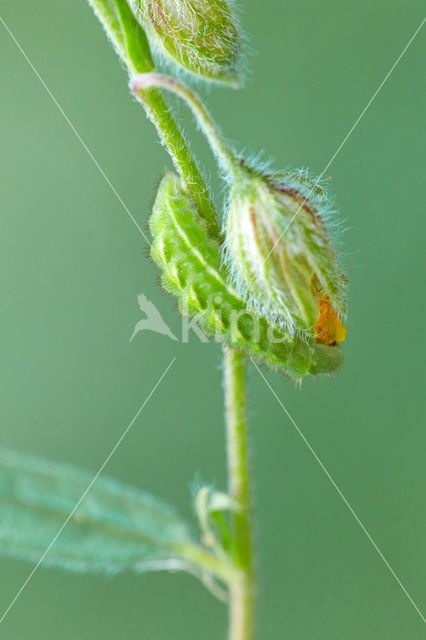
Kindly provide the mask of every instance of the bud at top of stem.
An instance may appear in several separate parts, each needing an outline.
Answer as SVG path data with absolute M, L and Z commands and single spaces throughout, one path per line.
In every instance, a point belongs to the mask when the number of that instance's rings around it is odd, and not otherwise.
M 231 84 L 236 86 L 240 84 L 241 41 L 233 14 L 226 0 L 128 0 L 136 17 L 145 29 L 154 48 L 189 72 L 207 80 Z

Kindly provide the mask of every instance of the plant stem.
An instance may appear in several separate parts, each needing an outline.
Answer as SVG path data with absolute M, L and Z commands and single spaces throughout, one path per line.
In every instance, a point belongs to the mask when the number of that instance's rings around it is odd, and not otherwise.
M 204 180 L 190 151 L 186 141 L 159 90 L 152 88 L 143 92 L 142 101 L 148 116 L 154 124 L 161 139 L 173 162 L 176 169 L 183 179 L 200 215 L 206 220 L 211 234 L 215 237 L 219 236 L 219 223 L 217 214 Z M 147 38 L 143 30 L 139 25 L 125 0 L 116 0 L 113 4 L 108 0 L 89 0 L 89 3 L 102 24 L 116 51 L 127 67 L 130 76 L 154 71 L 155 68 Z
M 254 640 L 254 570 L 252 542 L 251 501 L 246 410 L 244 355 L 235 350 L 225 346 L 224 352 L 225 380 L 224 378 L 226 410 L 227 444 L 229 484 L 229 490 L 237 505 L 232 517 L 232 524 L 234 560 L 240 572 L 240 580 L 231 586 L 230 601 L 230 619 L 229 640 Z
M 205 106 L 196 94 L 186 86 L 174 78 L 163 74 L 155 73 L 150 72 L 138 75 L 132 79 L 131 86 L 132 91 L 138 96 L 142 97 L 148 88 L 156 87 L 166 89 L 178 95 L 188 104 L 197 120 L 200 127 L 206 136 L 214 153 L 215 153 L 221 165 L 228 174 L 233 177 L 235 173 L 241 171 L 238 164 L 238 160 L 226 141 L 212 117 Z
M 222 576 L 230 585 L 230 619 L 229 640 L 254 640 L 254 580 L 248 450 L 245 402 L 245 383 L 244 356 L 233 349 L 224 348 L 228 460 L 230 492 L 237 506 L 232 513 L 233 557 L 237 570 L 237 577 L 231 580 L 231 575 Z M 187 145 L 186 141 L 170 112 L 159 90 L 155 88 L 146 88 L 138 93 L 148 115 L 154 124 L 175 166 L 185 183 L 201 216 L 207 221 L 210 233 L 214 236 L 219 237 L 219 226 L 218 217 L 204 181 Z M 107 0 L 88 0 L 131 76 L 155 71 L 147 38 L 135 19 L 125 0 L 116 0 L 113 5 Z M 225 167 L 232 173 L 235 168 L 235 162 L 232 153 L 224 143 L 214 123 L 197 98 L 191 92 L 184 97 L 193 98 L 192 106 L 198 114 L 199 120 Z M 203 560 L 211 562 L 211 558 L 204 555 Z
M 209 196 L 207 187 L 195 162 L 183 136 L 169 110 L 159 90 L 155 89 L 150 89 L 143 92 L 141 96 L 142 102 L 147 114 L 155 126 L 162 141 L 172 159 L 174 166 L 185 182 L 200 215 L 207 221 L 210 234 L 214 237 L 219 237 L 219 225 L 217 215 Z

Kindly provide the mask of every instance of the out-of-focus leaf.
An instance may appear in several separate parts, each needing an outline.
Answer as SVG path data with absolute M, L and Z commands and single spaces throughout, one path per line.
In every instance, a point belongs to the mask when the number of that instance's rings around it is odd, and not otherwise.
M 185 563 L 184 549 L 193 547 L 188 527 L 170 506 L 148 494 L 104 476 L 99 476 L 45 557 L 43 564 L 83 572 L 115 573 L 129 569 L 140 571 L 164 568 L 178 568 Z M 0 554 L 35 562 L 39 560 L 93 479 L 93 475 L 64 464 L 58 464 L 16 452 L 0 451 Z
M 227 516 L 227 512 L 235 510 L 238 506 L 230 495 L 222 492 L 216 491 L 212 488 L 206 486 L 199 489 L 194 500 L 195 511 L 203 534 L 203 540 L 205 545 L 212 548 L 219 548 L 226 550 L 230 548 L 231 544 L 231 535 Z

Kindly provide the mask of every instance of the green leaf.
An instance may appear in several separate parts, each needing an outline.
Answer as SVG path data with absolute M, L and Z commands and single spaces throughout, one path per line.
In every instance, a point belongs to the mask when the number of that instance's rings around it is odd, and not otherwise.
M 137 489 L 122 484 L 105 476 L 99 476 L 43 560 L 43 564 L 79 572 L 98 572 L 112 574 L 129 569 L 139 571 L 166 568 L 185 568 L 197 574 L 190 562 L 185 566 L 187 553 L 193 556 L 196 548 L 191 539 L 189 528 L 169 505 Z M 10 451 L 0 451 L 0 554 L 37 563 L 92 481 L 94 475 L 69 466 Z

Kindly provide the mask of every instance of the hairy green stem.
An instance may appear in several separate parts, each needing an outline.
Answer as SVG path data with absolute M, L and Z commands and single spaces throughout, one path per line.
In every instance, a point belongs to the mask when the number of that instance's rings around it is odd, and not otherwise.
M 151 87 L 161 88 L 166 89 L 178 95 L 188 104 L 196 118 L 200 127 L 205 134 L 210 144 L 220 163 L 227 172 L 233 176 L 238 170 L 238 160 L 221 133 L 216 123 L 205 106 L 195 93 L 186 86 L 172 77 L 162 74 L 149 72 L 134 77 L 131 82 L 131 89 L 138 96 L 142 98 L 146 91 Z
M 184 181 L 200 215 L 207 221 L 210 234 L 214 237 L 219 237 L 219 225 L 217 215 L 209 196 L 207 188 L 183 136 L 180 131 L 165 102 L 159 91 L 154 88 L 144 92 L 142 101 L 146 111 L 155 126 L 162 141 L 173 161 L 175 167 Z
M 233 556 L 240 573 L 238 582 L 231 585 L 230 598 L 230 617 L 229 640 L 254 640 L 254 568 L 252 544 L 251 498 L 246 410 L 245 371 L 243 354 L 225 346 L 224 352 L 225 376 L 224 380 L 225 392 L 229 488 L 230 493 L 237 506 L 232 514 Z
M 228 462 L 230 491 L 238 507 L 232 512 L 233 559 L 237 570 L 225 567 L 202 549 L 197 547 L 185 548 L 183 556 L 204 566 L 230 585 L 230 619 L 229 640 L 254 640 L 254 582 L 248 450 L 245 407 L 245 384 L 244 357 L 241 353 L 229 348 L 224 348 Z M 208 223 L 210 234 L 219 237 L 219 226 L 218 217 L 204 181 L 184 138 L 155 83 L 137 88 L 132 86 L 157 130 L 177 170 L 183 179 L 200 214 Z M 146 74 L 154 78 L 154 65 L 146 35 L 135 19 L 125 0 L 88 0 L 131 76 Z M 213 148 L 219 157 L 225 169 L 232 173 L 236 171 L 237 161 L 222 137 L 213 120 L 197 96 L 174 80 L 175 85 L 165 84 L 161 86 L 174 90 L 187 100 L 195 113 Z
M 190 151 L 186 141 L 160 92 L 153 88 L 143 92 L 142 102 L 148 116 L 154 124 L 161 139 L 173 162 L 176 169 L 183 179 L 194 202 L 201 216 L 207 221 L 210 233 L 215 237 L 219 237 L 219 222 L 215 208 L 210 198 L 206 184 Z M 114 5 L 107 0 L 88 0 L 103 26 L 116 51 L 125 64 L 131 76 L 151 72 L 155 69 L 148 41 L 144 32 L 137 22 L 125 0 L 115 0 Z

